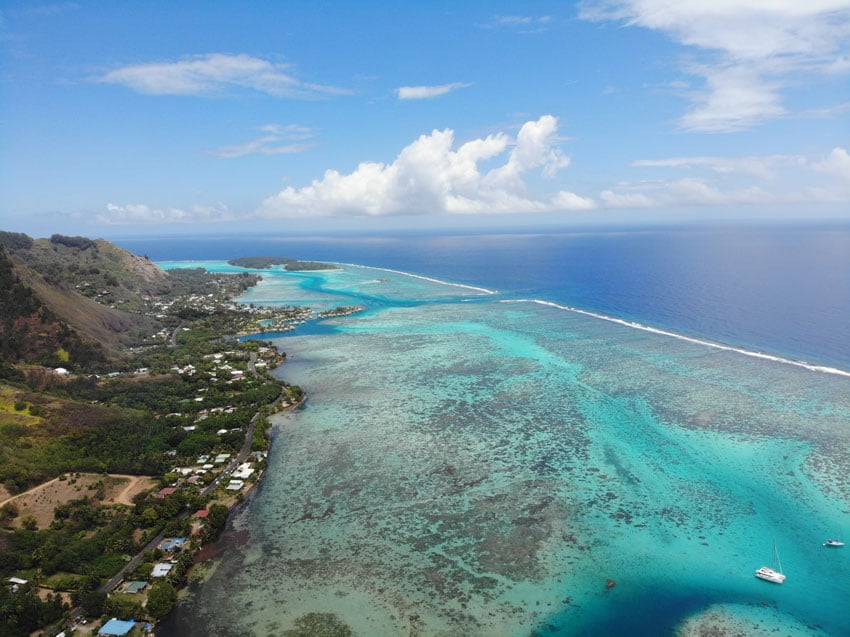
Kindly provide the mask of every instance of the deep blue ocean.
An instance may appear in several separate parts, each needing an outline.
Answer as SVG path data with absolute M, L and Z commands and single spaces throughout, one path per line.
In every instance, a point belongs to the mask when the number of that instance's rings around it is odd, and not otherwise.
M 550 301 L 702 339 L 797 360 L 850 370 L 850 226 L 815 227 L 791 225 L 762 227 L 655 229 L 517 231 L 509 233 L 413 233 L 389 235 L 290 236 L 271 233 L 262 235 L 154 237 L 115 239 L 116 244 L 156 261 L 228 259 L 241 256 L 282 256 L 307 260 L 321 260 L 386 268 L 492 289 L 509 296 Z

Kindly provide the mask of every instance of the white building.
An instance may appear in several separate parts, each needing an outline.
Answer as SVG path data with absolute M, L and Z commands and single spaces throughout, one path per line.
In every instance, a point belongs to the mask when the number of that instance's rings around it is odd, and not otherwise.
M 168 563 L 162 562 L 154 565 L 151 575 L 154 578 L 161 578 L 167 576 L 170 571 L 173 567 L 173 565 Z
M 255 469 L 250 463 L 243 463 L 233 472 L 232 477 L 238 479 L 243 480 L 248 478 L 254 473 Z

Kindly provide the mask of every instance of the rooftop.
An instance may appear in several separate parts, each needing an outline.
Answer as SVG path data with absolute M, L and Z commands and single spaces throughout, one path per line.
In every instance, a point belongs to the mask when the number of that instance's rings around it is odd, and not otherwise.
M 131 620 L 129 621 L 118 620 L 114 618 L 111 619 L 99 629 L 98 634 L 101 635 L 109 635 L 120 636 L 128 634 L 135 626 L 135 622 Z

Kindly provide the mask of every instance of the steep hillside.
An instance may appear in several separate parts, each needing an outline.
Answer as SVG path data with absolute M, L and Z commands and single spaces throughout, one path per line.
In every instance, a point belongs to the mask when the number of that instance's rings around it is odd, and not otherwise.
M 22 361 L 50 365 L 66 365 L 82 366 L 105 359 L 106 351 L 96 338 L 83 336 L 65 320 L 58 318 L 63 315 L 51 309 L 50 304 L 42 301 L 42 296 L 24 278 L 38 278 L 31 272 L 24 277 L 20 276 L 21 268 L 14 263 L 0 246 L 0 359 L 10 362 Z
M 197 308 L 181 310 L 187 299 L 193 295 L 224 300 L 235 297 L 260 279 L 256 275 L 245 273 L 238 275 L 214 275 L 200 268 L 165 272 L 147 258 L 133 254 L 104 240 L 54 235 L 48 239 L 34 239 L 24 234 L 0 231 L 0 364 L 31 363 L 82 370 L 97 362 L 125 354 L 127 347 L 153 344 L 152 336 L 162 330 L 164 323 L 173 328 L 180 320 L 203 311 Z M 169 317 L 162 313 L 165 305 L 171 307 Z
M 58 316 L 76 330 L 82 339 L 101 344 L 108 354 L 116 352 L 122 345 L 135 344 L 160 328 L 158 322 L 146 315 L 115 309 L 63 286 L 51 285 L 35 271 L 24 266 L 18 266 L 17 270 L 21 279 L 32 289 L 34 293 L 54 315 Z
M 0 275 L 3 281 L 0 298 L 0 356 L 10 362 L 30 362 L 80 368 L 118 354 L 123 346 L 135 344 L 160 328 L 158 321 L 144 313 L 147 298 L 172 289 L 168 275 L 148 260 L 121 249 L 106 241 L 56 235 L 48 239 L 34 239 L 22 234 L 0 232 Z
M 171 287 L 168 274 L 144 257 L 133 254 L 101 239 L 93 240 L 82 237 L 71 237 L 55 234 L 48 239 L 31 239 L 25 235 L 0 232 L 0 244 L 5 246 L 13 260 L 37 272 L 49 286 L 74 291 L 103 305 L 131 312 L 138 312 L 144 309 L 143 298 L 168 292 Z

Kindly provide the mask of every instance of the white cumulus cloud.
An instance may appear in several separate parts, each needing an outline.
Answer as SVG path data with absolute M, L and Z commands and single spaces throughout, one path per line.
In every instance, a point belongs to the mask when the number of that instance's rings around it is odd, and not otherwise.
M 187 57 L 177 61 L 155 62 L 123 66 L 95 78 L 98 82 L 124 85 L 140 93 L 159 95 L 214 95 L 236 90 L 264 93 L 272 96 L 307 99 L 329 94 L 337 94 L 346 92 L 336 88 L 303 82 L 291 74 L 287 65 L 242 54 L 237 55 L 214 53 Z
M 563 190 L 548 198 L 528 194 L 524 174 L 537 169 L 546 177 L 554 177 L 556 172 L 569 164 L 569 160 L 557 146 L 561 141 L 557 135 L 557 119 L 549 114 L 523 125 L 515 139 L 504 133 L 498 133 L 464 143 L 456 148 L 454 131 L 447 129 L 423 135 L 403 149 L 392 163 L 363 162 L 352 173 L 342 174 L 335 170 L 327 170 L 323 177 L 302 188 L 289 187 L 264 201 L 256 214 L 263 217 L 295 217 L 353 215 L 372 216 L 441 213 L 473 214 L 478 213 L 512 213 L 588 209 L 595 207 L 594 200 Z M 487 171 L 481 171 L 479 163 L 494 160 L 507 153 L 504 163 Z

